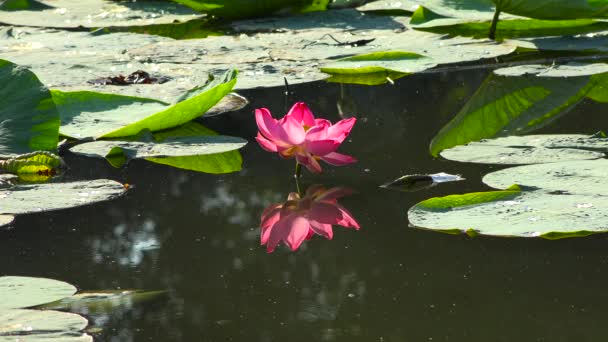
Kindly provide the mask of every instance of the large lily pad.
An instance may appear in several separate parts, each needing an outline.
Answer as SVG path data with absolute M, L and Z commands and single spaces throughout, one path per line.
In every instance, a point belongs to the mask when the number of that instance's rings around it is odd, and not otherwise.
M 462 146 L 458 146 L 442 151 L 441 156 L 450 160 L 475 163 L 516 165 L 558 162 L 572 160 L 581 160 L 603 158 L 608 150 L 608 139 L 601 134 L 593 136 L 577 135 L 540 135 L 512 136 L 474 142 Z
M 36 76 L 29 70 L 5 60 L 0 60 L 0 158 L 5 158 L 37 150 L 55 150 L 58 142 L 59 114 L 48 89 L 42 85 Z
M 76 288 L 70 284 L 56 280 L 43 278 L 8 276 L 0 277 L 0 311 L 10 309 L 25 308 L 44 304 L 60 300 L 64 298 L 69 297 L 76 293 Z
M 80 206 L 112 199 L 122 195 L 126 191 L 123 185 L 115 181 L 103 179 L 98 180 L 61 183 L 35 184 L 23 185 L 16 185 L 6 189 L 4 188 L 0 189 L 0 214 L 22 214 L 69 208 Z
M 88 321 L 81 316 L 75 314 L 55 311 L 21 310 L 9 310 L 5 311 L 0 311 L 0 342 L 28 341 L 34 342 L 43 341 L 80 342 L 93 342 L 92 337 L 81 332 L 87 326 Z
M 8 11 L 4 8 L 0 8 L 0 22 L 9 25 L 54 27 L 55 28 L 71 28 L 82 27 L 93 28 L 111 26 L 134 26 L 155 24 L 172 23 L 176 21 L 186 21 L 202 17 L 201 14 L 187 7 L 174 3 L 155 1 L 136 1 L 121 2 L 102 0 L 80 0 L 76 1 L 66 0 L 47 0 L 27 1 L 19 0 L 20 3 L 30 3 L 25 6 Z M 6 2 L 17 2 L 9 0 Z
M 571 194 L 549 194 L 543 191 L 519 191 L 510 188 L 510 190 L 447 196 L 420 202 L 409 210 L 408 217 L 411 224 L 416 227 L 425 228 L 450 233 L 462 233 L 498 236 L 539 237 L 553 239 L 577 236 L 584 236 L 596 233 L 608 232 L 608 197 Z
M 524 134 L 539 128 L 564 114 L 586 96 L 597 84 L 596 79 L 588 76 L 608 73 L 608 65 L 602 63 L 588 64 L 551 66 L 537 65 L 527 65 L 497 69 L 485 81 L 459 112 L 433 139 L 430 146 L 430 153 L 435 156 L 444 149 L 482 139 L 518 134 Z
M 492 187 L 497 188 L 503 188 L 511 184 L 518 184 L 529 188 L 538 189 L 542 189 L 549 192 L 589 195 L 608 195 L 608 159 L 599 159 L 597 160 L 582 160 L 543 164 L 528 165 L 508 168 L 503 170 L 493 172 L 487 175 L 483 178 L 483 182 Z
M 160 142 L 122 141 L 97 141 L 81 144 L 69 149 L 74 153 L 92 157 L 104 158 L 108 159 L 113 166 L 118 167 L 132 159 L 197 156 L 209 154 L 216 154 L 236 150 L 244 146 L 248 142 L 240 138 L 215 135 L 197 136 L 174 138 L 167 139 Z
M 204 114 L 228 94 L 236 82 L 236 71 L 232 70 L 200 87 L 194 88 L 177 99 L 175 104 L 171 106 L 157 100 L 88 92 L 67 92 L 53 91 L 53 99 L 61 113 L 62 126 L 61 133 L 67 136 L 79 138 L 119 137 L 132 136 L 145 129 L 156 131 L 176 127 Z

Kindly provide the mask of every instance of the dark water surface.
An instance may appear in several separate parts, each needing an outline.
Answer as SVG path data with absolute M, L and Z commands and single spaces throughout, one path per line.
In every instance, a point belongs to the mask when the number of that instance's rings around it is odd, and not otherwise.
M 296 254 L 282 246 L 269 255 L 259 243 L 259 221 L 262 210 L 271 203 L 281 201 L 295 189 L 292 177 L 294 163 L 262 150 L 253 139 L 257 131 L 252 112 L 255 107 L 268 107 L 276 117 L 284 114 L 285 101 L 282 88 L 243 92 L 253 103 L 240 112 L 204 120 L 204 124 L 223 133 L 245 137 L 252 142 L 242 150 L 245 165 L 240 173 L 218 176 L 185 171 L 142 161 L 133 162 L 124 169 L 113 169 L 104 161 L 66 156 L 71 168 L 64 179 L 110 178 L 136 185 L 124 198 L 88 207 L 20 217 L 10 230 L 0 231 L 0 275 L 50 277 L 70 282 L 82 290 L 143 288 L 168 290 L 168 299 L 115 310 L 111 315 L 90 315 L 93 326 L 103 330 L 94 336 L 100 341 L 571 341 L 601 341 L 608 333 L 608 243 L 606 235 L 556 241 L 456 236 L 408 228 L 407 209 L 419 201 L 435 196 L 487 189 L 479 180 L 494 167 L 450 162 L 429 157 L 428 144 L 436 132 L 455 114 L 486 77 L 487 70 L 409 76 L 392 85 L 369 87 L 317 83 L 292 87 L 293 99 L 308 102 L 316 115 L 339 121 L 336 104 L 340 99 L 359 119 L 341 151 L 359 158 L 358 164 L 338 168 L 325 165 L 323 176 L 304 172 L 304 185 L 349 186 L 358 192 L 341 200 L 363 227 L 359 232 L 336 227 L 333 241 L 317 238 L 306 242 Z M 586 102 L 541 132 L 591 133 L 608 128 L 607 106 Z M 468 180 L 414 193 L 392 192 L 377 186 L 404 174 L 443 172 L 463 174 Z

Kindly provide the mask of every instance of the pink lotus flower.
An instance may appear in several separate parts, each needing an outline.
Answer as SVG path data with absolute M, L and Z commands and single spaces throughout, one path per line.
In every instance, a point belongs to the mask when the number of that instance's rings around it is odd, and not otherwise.
M 290 193 L 286 202 L 272 205 L 265 209 L 261 217 L 261 245 L 266 245 L 268 254 L 272 252 L 282 240 L 292 251 L 297 250 L 305 239 L 310 239 L 315 233 L 329 239 L 333 239 L 333 224 L 358 230 L 360 227 L 349 211 L 337 203 L 337 199 L 352 192 L 345 188 L 335 187 L 327 190 L 318 184 L 309 188 L 302 199 L 298 193 Z
M 270 152 L 278 152 L 281 157 L 286 158 L 295 157 L 298 163 L 303 165 L 312 172 L 319 174 L 322 170 L 318 160 L 322 160 L 331 165 L 340 166 L 357 162 L 353 157 L 335 152 L 349 134 L 357 119 L 353 118 L 342 120 L 333 125 L 326 119 L 315 119 L 312 113 L 306 104 L 298 101 L 282 119 L 277 120 L 272 117 L 270 112 L 267 108 L 256 109 L 255 114 L 259 131 L 256 139 L 262 148 Z

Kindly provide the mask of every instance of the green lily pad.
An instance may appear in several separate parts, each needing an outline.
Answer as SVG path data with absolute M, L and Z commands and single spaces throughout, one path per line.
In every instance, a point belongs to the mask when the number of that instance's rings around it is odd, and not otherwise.
M 11 215 L 0 215 L 0 227 L 5 226 L 11 224 L 14 220 L 15 217 Z
M 0 188 L 0 214 L 22 214 L 70 208 L 112 199 L 124 194 L 126 190 L 122 184 L 111 180 L 101 179 L 99 180 L 83 181 L 63 183 L 34 184 L 24 185 L 15 185 L 9 188 Z
M 380 46 L 389 46 L 394 49 L 400 46 L 404 46 L 405 50 L 396 50 L 357 55 L 323 65 L 320 70 L 331 75 L 328 81 L 335 81 L 362 84 L 376 84 L 390 82 L 386 77 L 401 77 L 409 74 L 426 70 L 439 65 L 481 60 L 511 53 L 517 47 L 509 44 L 499 44 L 493 41 L 483 40 L 474 41 L 464 37 L 455 37 L 448 39 L 442 36 L 424 32 L 410 30 L 401 34 L 399 41 L 391 39 L 384 41 L 374 40 Z
M 35 342 L 40 341 L 82 342 L 92 342 L 94 338 L 81 332 L 88 324 L 87 320 L 81 316 L 75 314 L 55 311 L 21 310 L 8 310 L 4 311 L 0 311 L 0 342 L 29 341 Z
M 19 1 L 26 6 L 12 6 L 11 11 L 4 11 L 0 7 L 0 23 L 19 26 L 38 26 L 60 28 L 71 28 L 82 27 L 93 28 L 111 26 L 134 26 L 154 24 L 168 24 L 176 21 L 181 22 L 201 18 L 201 14 L 187 7 L 178 4 L 155 1 L 119 2 L 100 0 L 81 0 L 77 1 L 65 0 L 52 0 L 24 1 Z M 8 1 L 14 3 L 18 1 Z
M 325 10 L 330 0 L 267 0 L 251 2 L 250 0 L 172 0 L 178 3 L 188 6 L 198 11 L 223 18 L 228 19 L 245 18 L 250 17 L 269 16 L 280 11 L 281 13 L 292 12 L 297 13 L 318 10 Z
M 156 131 L 176 127 L 204 114 L 228 94 L 236 82 L 236 71 L 232 70 L 203 86 L 192 89 L 176 100 L 174 105 L 170 106 L 158 100 L 89 92 L 70 92 L 52 91 L 53 98 L 61 114 L 62 126 L 60 132 L 64 135 L 77 138 L 122 137 L 135 135 L 145 129 Z
M 433 139 L 430 145 L 430 153 L 435 156 L 444 149 L 485 138 L 491 138 L 516 134 L 524 134 L 539 128 L 564 114 L 584 98 L 598 83 L 600 77 L 608 72 L 608 65 L 601 63 L 593 64 L 576 64 L 554 66 L 534 65 L 525 65 L 495 70 L 484 82 L 476 92 L 450 122 L 444 126 Z
M 145 159 L 147 160 L 156 163 L 184 169 L 201 172 L 216 174 L 221 174 L 240 171 L 242 167 L 242 157 L 238 150 L 203 155 L 168 157 L 150 157 Z M 161 141 L 177 137 L 217 136 L 219 134 L 195 122 L 191 122 L 176 128 L 164 131 L 153 133 L 154 140 Z
M 517 45 L 521 48 L 528 49 L 546 51 L 578 52 L 597 53 L 604 53 L 608 51 L 608 31 L 602 31 L 598 32 L 571 36 L 568 35 L 548 37 L 522 38 L 506 40 L 506 42 Z
M 60 300 L 64 298 L 72 296 L 76 291 L 75 287 L 67 283 L 51 279 L 41 278 L 10 276 L 0 277 L 0 311 L 11 309 L 25 308 L 44 304 Z
M 0 60 L 0 84 L 4 85 L 0 89 L 0 158 L 7 158 L 37 150 L 55 150 L 58 142 L 59 114 L 49 91 L 31 71 L 5 60 Z
M 608 29 L 608 23 L 601 21 L 590 19 L 562 20 L 515 19 L 509 19 L 507 20 L 500 20 L 497 25 L 495 38 L 501 40 L 510 38 L 533 37 L 574 35 L 600 31 Z M 463 36 L 477 38 L 487 38 L 491 25 L 491 21 L 473 22 L 462 22 L 466 19 L 444 19 L 442 20 L 435 20 L 421 25 L 415 26 L 415 29 L 440 34 L 446 34 L 454 36 Z
M 549 194 L 543 191 L 518 191 L 514 188 L 508 190 L 445 196 L 420 202 L 409 210 L 408 215 L 410 224 L 416 227 L 449 233 L 466 233 L 470 235 L 511 236 L 520 237 L 541 237 L 551 239 L 590 235 L 596 233 L 608 232 L 608 197 L 573 194 Z
M 104 158 L 108 159 L 113 166 L 118 167 L 132 159 L 174 157 L 197 156 L 209 154 L 216 154 L 236 150 L 244 146 L 248 142 L 240 138 L 215 135 L 207 136 L 196 136 L 173 138 L 169 138 L 159 142 L 123 141 L 95 141 L 74 146 L 69 150 L 74 153 L 92 157 Z
M 551 78 L 568 78 L 603 74 L 608 72 L 608 64 L 602 63 L 569 63 L 571 64 L 559 65 L 553 65 L 549 66 L 545 65 L 529 64 L 505 68 L 495 69 L 494 74 L 502 76 L 531 76 Z
M 394 80 L 407 75 L 429 69 L 436 66 L 432 59 L 415 53 L 400 51 L 385 51 L 344 58 L 339 60 L 335 63 L 322 67 L 322 71 L 332 76 L 326 80 L 331 82 L 364 84 L 371 85 L 386 83 L 388 78 Z
M 508 168 L 503 170 L 493 172 L 488 174 L 483 178 L 483 182 L 492 187 L 497 188 L 503 188 L 509 184 L 518 184 L 526 187 L 541 189 L 548 192 L 589 195 L 604 195 L 608 193 L 608 188 L 606 180 L 608 179 L 608 159 L 599 159 L 597 160 L 582 160 L 543 164 L 528 165 Z
M 593 18 L 604 18 L 608 17 L 608 7 L 606 1 L 602 0 L 571 0 L 567 1 L 559 0 L 493 0 L 493 2 L 498 4 L 497 6 L 501 11 L 516 15 L 540 19 L 549 19 L 553 20 L 564 19 Z
M 603 158 L 608 150 L 608 139 L 602 136 L 570 135 L 528 135 L 526 136 L 512 136 L 474 142 L 468 144 L 447 149 L 441 152 L 441 156 L 450 160 L 475 163 L 517 165 L 530 164 L 549 163 L 573 160 L 585 160 Z

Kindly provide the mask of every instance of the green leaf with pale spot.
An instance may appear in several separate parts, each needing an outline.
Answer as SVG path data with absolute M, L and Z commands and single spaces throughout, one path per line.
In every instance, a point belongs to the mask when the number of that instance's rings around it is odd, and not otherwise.
M 5 158 L 38 150 L 56 150 L 58 140 L 59 114 L 49 91 L 30 70 L 7 61 L 0 59 L 0 158 Z
M 40 151 L 14 157 L 6 160 L 0 161 L 0 169 L 11 173 L 20 175 L 25 174 L 35 174 L 40 172 L 59 168 L 65 166 L 65 164 L 62 159 L 58 156 L 49 152 Z

